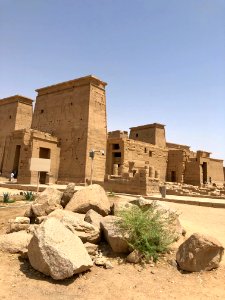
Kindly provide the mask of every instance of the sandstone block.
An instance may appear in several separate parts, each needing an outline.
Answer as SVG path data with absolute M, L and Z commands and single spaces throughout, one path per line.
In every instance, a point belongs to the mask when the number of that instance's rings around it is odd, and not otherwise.
M 71 199 L 73 196 L 75 192 L 75 183 L 69 183 L 66 188 L 64 192 L 63 193 L 62 197 L 61 202 L 62 207 L 65 207 Z
M 67 210 L 80 213 L 86 213 L 91 209 L 95 210 L 95 211 L 104 216 L 108 215 L 110 211 L 110 203 L 107 196 L 105 191 L 100 185 L 94 184 L 76 192 L 65 208 Z
M 32 234 L 27 233 L 26 231 L 20 231 L 11 233 L 8 234 L 0 235 L 0 250 L 4 252 L 14 253 L 18 253 L 22 252 L 26 249 L 27 249 L 29 243 L 32 237 Z
M 58 219 L 59 220 L 74 233 L 85 243 L 85 242 L 96 243 L 100 240 L 100 229 L 97 227 L 89 223 L 84 221 L 84 215 L 76 213 L 74 213 L 70 211 L 62 210 L 59 209 L 52 212 L 52 213 L 48 215 L 48 218 L 53 217 Z
M 181 269 L 186 271 L 197 272 L 205 270 L 211 270 L 218 267 L 224 253 L 224 249 L 222 245 L 215 238 L 196 233 L 188 238 L 185 242 L 181 244 L 178 250 L 176 255 L 176 259 L 178 264 Z
M 83 272 L 91 268 L 93 263 L 85 247 L 79 237 L 78 237 L 65 227 L 60 221 L 55 218 L 49 218 L 41 224 L 35 232 L 33 237 L 30 242 L 28 248 L 28 258 L 33 268 L 51 277 L 56 280 L 61 280 L 72 276 L 75 274 Z
M 91 209 L 86 213 L 84 220 L 85 221 L 95 226 L 100 229 L 100 223 L 103 217 L 95 211 Z
M 101 222 L 101 226 L 103 230 L 105 239 L 109 244 L 114 252 L 119 253 L 128 253 L 129 251 L 127 242 L 119 231 L 117 226 L 116 223 L 116 222 L 119 218 L 120 217 L 112 216 L 107 216 L 103 218 Z
M 33 214 L 37 217 L 39 216 L 43 216 L 47 215 L 56 209 L 62 208 L 62 206 L 60 204 L 62 196 L 63 193 L 54 188 L 48 187 L 41 193 L 40 194 L 32 204 L 31 206 Z

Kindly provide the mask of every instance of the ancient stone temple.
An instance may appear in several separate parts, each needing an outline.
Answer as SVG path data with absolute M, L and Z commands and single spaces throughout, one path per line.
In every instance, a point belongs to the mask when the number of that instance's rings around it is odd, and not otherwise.
M 189 146 L 170 143 L 166 141 L 165 125 L 154 123 L 130 128 L 130 133 L 119 130 L 107 133 L 105 82 L 92 75 L 37 89 L 37 97 L 33 113 L 32 110 L 32 100 L 22 96 L 14 96 L 0 100 L 0 170 L 4 176 L 9 176 L 13 170 L 16 174 L 18 183 L 36 183 L 39 177 L 37 171 L 30 170 L 30 159 L 35 158 L 50 159 L 50 172 L 40 172 L 40 182 L 45 184 L 74 182 L 84 184 L 89 181 L 93 169 L 93 181 L 103 183 L 107 189 L 120 192 L 147 194 L 151 192 L 158 192 L 159 184 L 168 181 L 199 185 L 206 183 L 224 184 L 224 174 L 223 161 L 211 158 L 209 152 L 203 151 L 192 152 Z M 94 160 L 91 159 L 89 153 L 94 150 L 95 154 Z
M 14 121 L 10 119 L 2 124 L 1 153 L 5 153 L 5 157 L 1 159 L 2 163 L 2 171 L 3 175 L 8 176 L 12 171 L 16 171 L 19 183 L 37 183 L 37 172 L 31 172 L 29 169 L 29 161 L 31 157 L 51 159 L 51 171 L 48 175 L 43 171 L 40 177 L 41 183 L 65 182 L 73 181 L 79 183 L 85 183 L 90 178 L 91 168 L 91 162 L 89 155 L 89 150 L 102 150 L 105 154 L 107 137 L 105 83 L 93 76 L 87 76 L 81 78 L 42 88 L 37 90 L 38 93 L 32 121 L 32 100 L 29 99 L 29 113 L 23 108 L 18 109 L 11 98 L 0 100 L 1 107 L 0 114 L 6 116 L 6 109 L 4 105 L 10 102 L 10 107 L 7 106 L 7 116 L 11 116 Z M 105 166 L 106 156 L 96 151 L 95 160 L 95 171 L 93 175 L 93 180 L 103 182 L 105 174 Z M 20 124 L 20 120 L 26 122 Z M 21 131 L 17 129 L 27 129 Z

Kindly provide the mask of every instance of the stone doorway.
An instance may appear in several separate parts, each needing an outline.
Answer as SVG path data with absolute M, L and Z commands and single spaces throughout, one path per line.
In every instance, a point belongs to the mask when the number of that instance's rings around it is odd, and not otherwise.
M 14 178 L 17 178 L 18 177 L 19 167 L 20 155 L 21 149 L 21 145 L 16 145 L 15 155 L 14 157 L 13 170 L 12 170 L 14 174 Z
M 206 184 L 208 180 L 207 177 L 208 179 L 207 172 L 207 162 L 203 162 L 202 167 L 202 177 L 203 185 L 205 182 Z
M 50 159 L 50 156 L 51 152 L 49 148 L 40 147 L 39 154 L 39 158 L 48 159 Z M 47 172 L 40 172 L 40 176 L 39 183 L 42 184 L 46 184 L 47 174 Z
M 176 182 L 177 180 L 176 176 L 177 177 L 176 175 L 176 171 L 171 171 L 171 180 L 172 182 Z

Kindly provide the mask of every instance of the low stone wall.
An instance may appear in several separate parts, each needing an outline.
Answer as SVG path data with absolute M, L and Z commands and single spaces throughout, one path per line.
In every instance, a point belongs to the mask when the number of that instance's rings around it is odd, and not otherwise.
M 106 177 L 104 182 L 103 185 L 105 189 L 105 190 L 118 193 L 136 194 L 143 195 L 150 195 L 154 193 L 159 193 L 159 179 L 157 178 L 151 178 L 147 176 L 145 170 L 141 170 L 137 173 L 136 173 L 134 177 L 129 177 L 129 174 L 124 173 L 123 176 L 115 176 L 111 175 Z

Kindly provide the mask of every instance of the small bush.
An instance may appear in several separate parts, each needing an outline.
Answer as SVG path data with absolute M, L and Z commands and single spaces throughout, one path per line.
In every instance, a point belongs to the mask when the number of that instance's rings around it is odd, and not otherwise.
M 150 261 L 148 260 L 152 258 L 155 262 L 157 260 L 160 254 L 166 252 L 170 244 L 174 242 L 175 238 L 175 235 L 171 225 L 175 222 L 175 214 L 165 210 L 161 210 L 157 209 L 157 205 L 153 202 L 152 206 L 147 209 L 140 208 L 137 206 L 135 206 L 127 210 L 127 209 L 119 213 L 120 219 L 117 223 L 118 228 L 124 237 L 128 242 L 132 249 L 139 251 L 143 256 L 145 260 Z
M 11 203 L 16 202 L 14 200 L 10 199 L 10 194 L 8 192 L 4 192 L 6 193 L 3 193 L 3 202 L 6 203 Z
M 32 191 L 27 191 L 29 192 L 24 192 L 24 196 L 25 200 L 29 201 L 33 201 L 35 197 Z

